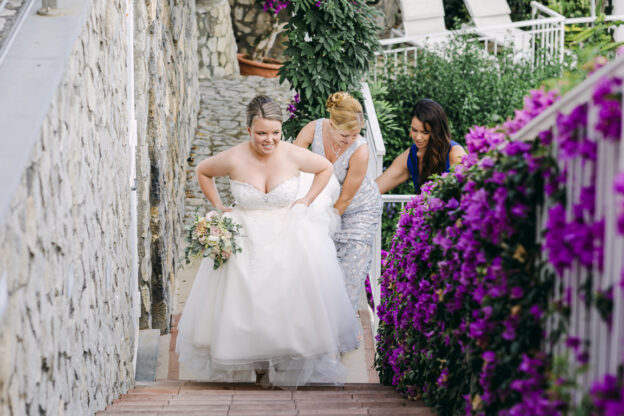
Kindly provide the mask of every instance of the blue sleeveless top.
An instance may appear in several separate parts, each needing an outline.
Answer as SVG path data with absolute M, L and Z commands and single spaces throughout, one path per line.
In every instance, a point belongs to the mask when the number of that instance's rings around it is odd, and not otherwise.
M 407 165 L 415 189 L 415 193 L 420 194 L 419 174 L 417 152 L 418 151 L 417 147 L 414 143 L 410 148 L 408 156 Z M 450 151 L 452 147 L 460 144 L 452 140 L 450 141 L 451 146 L 446 156 L 446 163 L 444 172 L 450 172 Z

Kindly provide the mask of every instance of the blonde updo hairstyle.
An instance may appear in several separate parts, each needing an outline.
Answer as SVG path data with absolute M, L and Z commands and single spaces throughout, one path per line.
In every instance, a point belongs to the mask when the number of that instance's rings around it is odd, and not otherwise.
M 258 95 L 251 100 L 247 107 L 246 115 L 247 121 L 247 127 L 251 128 L 253 122 L 257 119 L 265 119 L 278 121 L 281 123 L 283 122 L 282 113 L 280 106 L 275 101 L 269 97 L 264 95 Z
M 326 101 L 326 107 L 330 115 L 330 120 L 333 126 L 340 131 L 345 132 L 361 129 L 364 125 L 364 118 L 362 106 L 359 102 L 349 94 L 345 92 L 340 91 L 332 94 Z

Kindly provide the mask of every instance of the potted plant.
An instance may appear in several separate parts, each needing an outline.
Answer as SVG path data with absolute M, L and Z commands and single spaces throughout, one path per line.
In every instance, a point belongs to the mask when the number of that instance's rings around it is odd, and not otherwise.
M 256 4 L 269 14 L 270 18 L 270 25 L 268 31 L 261 35 L 250 56 L 240 53 L 237 54 L 241 75 L 257 75 L 267 77 L 276 77 L 281 66 L 283 63 L 267 55 L 274 45 L 276 40 L 285 27 L 287 22 L 282 22 L 278 16 L 281 10 L 285 9 L 291 0 L 256 0 Z

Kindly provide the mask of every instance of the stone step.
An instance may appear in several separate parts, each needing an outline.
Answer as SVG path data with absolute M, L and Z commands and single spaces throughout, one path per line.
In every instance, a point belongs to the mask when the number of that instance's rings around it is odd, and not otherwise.
M 358 415 L 377 416 L 433 416 L 434 412 L 419 401 L 413 401 L 403 398 L 390 387 L 372 383 L 354 383 L 341 386 L 307 386 L 294 390 L 274 390 L 264 389 L 258 384 L 240 384 L 170 381 L 140 383 L 98 415 L 179 415 L 270 416 L 354 416 Z
M 138 381 L 154 381 L 156 378 L 156 374 L 158 355 L 158 348 L 160 336 L 160 330 L 156 329 L 145 329 L 139 331 L 139 336 L 135 379 Z

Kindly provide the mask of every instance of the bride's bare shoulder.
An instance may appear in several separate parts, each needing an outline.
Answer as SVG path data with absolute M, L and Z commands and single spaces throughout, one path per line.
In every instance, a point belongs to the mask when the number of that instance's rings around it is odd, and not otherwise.
M 241 155 L 246 154 L 250 152 L 249 147 L 249 143 L 247 142 L 243 142 L 236 145 L 229 148 L 229 149 L 225 150 L 220 153 L 221 154 L 226 158 L 240 157 Z
M 294 157 L 298 158 L 303 156 L 307 153 L 310 152 L 306 149 L 296 145 L 289 142 L 284 141 L 282 144 L 283 144 L 284 154 L 289 157 Z

